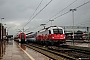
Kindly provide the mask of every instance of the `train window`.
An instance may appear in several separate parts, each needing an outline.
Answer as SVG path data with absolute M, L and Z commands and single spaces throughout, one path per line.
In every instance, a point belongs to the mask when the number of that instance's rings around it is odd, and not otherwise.
M 29 36 L 26 36 L 26 38 L 29 38 Z
M 30 35 L 30 38 L 34 38 L 34 35 Z
M 49 34 L 51 34 L 51 31 L 49 29 Z
M 56 34 L 63 34 L 63 30 L 61 29 L 53 29 L 53 33 Z

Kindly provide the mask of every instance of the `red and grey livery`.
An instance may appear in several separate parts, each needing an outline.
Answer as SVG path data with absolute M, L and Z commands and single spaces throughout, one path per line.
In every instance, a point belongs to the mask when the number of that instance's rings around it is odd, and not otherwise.
M 37 32 L 36 41 L 42 43 L 40 44 L 53 45 L 65 43 L 65 36 L 64 29 L 62 27 L 52 26 L 41 30 Z

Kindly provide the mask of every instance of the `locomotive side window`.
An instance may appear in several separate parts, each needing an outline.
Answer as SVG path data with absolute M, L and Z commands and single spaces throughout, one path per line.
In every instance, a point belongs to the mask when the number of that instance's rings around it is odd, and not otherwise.
M 51 34 L 51 31 L 49 29 L 49 34 Z
M 53 29 L 53 33 L 56 34 L 63 34 L 63 30 L 61 29 Z
M 34 35 L 30 35 L 30 38 L 34 38 Z

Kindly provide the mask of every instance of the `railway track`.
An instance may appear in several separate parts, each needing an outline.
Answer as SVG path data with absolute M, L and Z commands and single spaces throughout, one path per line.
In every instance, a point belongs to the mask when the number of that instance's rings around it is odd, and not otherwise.
M 54 50 L 56 50 L 63 53 L 67 53 L 68 56 L 71 56 L 79 60 L 84 60 L 82 59 L 86 60 L 90 60 L 90 48 L 77 47 L 71 46 L 63 46 L 65 47 L 60 48 L 62 47 L 49 47 L 49 49 Z
M 90 55 L 90 50 L 89 49 L 85 49 L 73 47 L 68 46 L 66 47 L 55 47 L 54 45 L 52 49 L 52 46 L 46 47 L 40 46 L 42 45 L 30 44 L 26 44 L 26 46 L 32 49 L 41 53 L 54 60 L 90 60 L 90 56 L 89 53 Z
M 68 46 L 64 48 L 68 48 L 71 49 L 77 52 L 79 52 L 85 54 L 90 55 L 90 48 L 86 47 L 82 47 L 70 46 Z
M 69 56 L 65 53 L 63 53 L 53 50 L 51 50 L 46 47 L 44 47 L 40 45 L 30 44 L 26 44 L 26 46 L 34 50 L 39 52 L 52 59 L 53 60 L 75 60 L 77 59 L 71 56 Z
M 81 47 L 69 46 L 68 45 L 59 47 L 54 46 L 50 46 L 46 47 L 44 46 L 31 43 L 24 44 L 26 45 L 26 46 L 38 52 L 39 52 L 48 57 L 52 60 L 90 60 L 90 48 Z

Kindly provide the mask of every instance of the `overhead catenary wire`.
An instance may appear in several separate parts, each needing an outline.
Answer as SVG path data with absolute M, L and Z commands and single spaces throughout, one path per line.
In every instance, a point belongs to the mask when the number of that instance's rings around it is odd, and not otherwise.
M 36 27 L 31 28 L 33 29 L 33 30 L 40 27 L 40 25 Z M 26 28 L 25 32 L 27 30 Z M 30 29 L 29 27 L 28 30 Z
M 37 7 L 34 12 L 30 17 L 26 24 L 23 26 L 23 30 L 24 30 L 24 28 L 32 17 L 38 9 L 41 4 L 43 1 L 44 0 L 41 0 L 41 1 Z M 26 30 L 24 31 L 23 32 L 27 31 Z
M 50 18 L 49 18 L 50 20 L 53 16 L 54 17 L 66 9 L 77 1 L 78 0 L 76 0 L 74 1 L 67 6 L 57 13 Z
M 77 9 L 89 3 L 90 3 L 90 1 L 86 2 L 76 7 L 75 9 Z M 70 12 L 71 11 L 68 11 L 52 19 L 53 20 L 54 20 Z M 47 23 L 50 21 L 46 22 Z
M 42 11 L 52 2 L 52 0 L 48 2 L 37 14 L 30 19 L 24 27 L 28 24 L 30 24 L 28 23 L 32 20 Z
M 78 0 L 76 0 L 74 1 L 67 6 L 57 13 L 48 19 L 49 20 L 51 19 L 52 21 L 53 19 L 50 18 L 53 18 L 54 17 L 66 9 L 77 1 Z M 45 22 L 48 23 L 50 21 Z M 65 14 L 65 13 L 64 12 L 64 14 Z M 57 18 L 58 18 L 58 17 L 57 16 Z
M 24 28 L 26 26 L 29 21 L 38 9 L 41 4 L 43 1 L 44 0 L 41 0 L 41 1 L 37 7 L 34 12 L 31 16 L 28 21 L 25 25 Z
M 47 20 L 49 20 L 53 17 L 57 15 L 70 6 L 76 2 L 78 0 L 76 0 L 74 1 L 67 6 L 63 9 L 54 15 L 50 18 Z M 48 23 L 50 21 L 45 22 Z
M 77 9 L 89 3 L 90 3 L 90 1 L 87 2 L 82 4 L 75 8 L 73 9 Z M 68 11 L 64 13 L 52 19 L 56 19 L 70 12 L 71 11 Z
M 68 11 L 64 13 L 52 19 L 54 20 L 70 12 L 71 11 Z
M 85 3 L 75 8 L 76 9 L 81 7 L 89 3 L 90 3 L 90 1 L 86 2 L 83 2 Z

